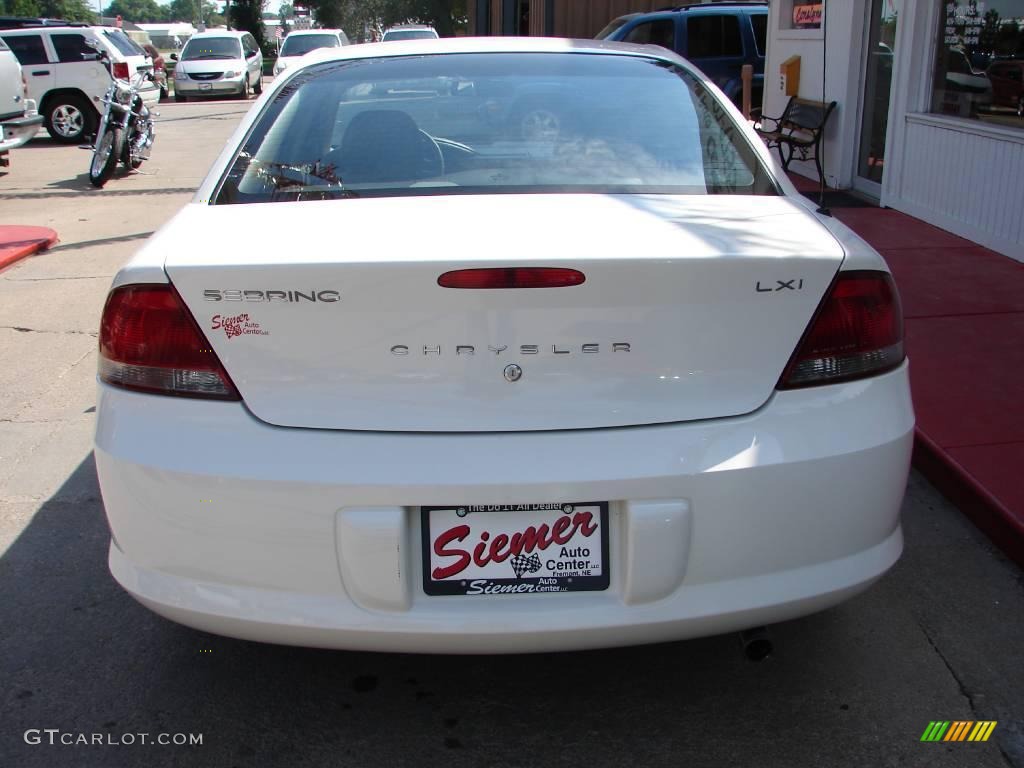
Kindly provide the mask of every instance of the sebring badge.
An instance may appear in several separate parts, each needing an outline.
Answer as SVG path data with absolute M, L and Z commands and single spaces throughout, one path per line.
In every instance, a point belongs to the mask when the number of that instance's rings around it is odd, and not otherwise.
M 503 376 L 509 382 L 517 382 L 522 376 L 523 370 L 519 365 L 513 364 L 509 364 L 504 369 Z

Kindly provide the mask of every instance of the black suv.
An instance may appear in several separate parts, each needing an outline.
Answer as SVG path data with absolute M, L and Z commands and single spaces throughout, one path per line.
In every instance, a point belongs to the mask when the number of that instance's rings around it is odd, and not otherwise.
M 768 10 L 767 1 L 742 2 L 710 2 L 689 4 L 654 12 L 629 14 L 615 19 L 597 35 L 596 39 L 658 45 L 674 51 L 700 68 L 735 104 L 740 105 L 742 97 L 741 69 L 744 64 L 752 64 L 754 72 L 752 103 L 756 109 L 762 103 Z

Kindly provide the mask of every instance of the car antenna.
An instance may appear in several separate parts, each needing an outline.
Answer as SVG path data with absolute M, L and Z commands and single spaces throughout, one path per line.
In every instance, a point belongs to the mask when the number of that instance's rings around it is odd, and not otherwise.
M 816 212 L 822 215 L 831 217 L 832 213 L 825 203 L 825 189 L 826 185 L 825 178 L 826 139 L 822 125 L 822 139 L 820 144 L 822 172 L 819 182 L 819 206 Z M 827 0 L 822 0 L 823 59 L 822 64 L 822 102 L 827 104 L 826 87 L 827 57 Z

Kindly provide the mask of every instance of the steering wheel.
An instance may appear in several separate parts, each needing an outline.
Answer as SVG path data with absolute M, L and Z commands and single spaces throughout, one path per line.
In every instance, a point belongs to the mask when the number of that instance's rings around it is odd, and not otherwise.
M 434 139 L 431 135 L 419 128 L 423 149 L 420 172 L 423 174 L 421 178 L 431 178 L 443 176 L 445 173 L 445 165 L 444 156 L 439 144 Z

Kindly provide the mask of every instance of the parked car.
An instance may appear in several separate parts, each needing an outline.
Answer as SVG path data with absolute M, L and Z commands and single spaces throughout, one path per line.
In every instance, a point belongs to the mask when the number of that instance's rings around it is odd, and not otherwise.
M 408 24 L 394 26 L 386 30 L 381 38 L 381 42 L 388 42 L 417 39 L 438 39 L 439 35 L 433 27 L 428 25 Z
M 115 277 L 101 319 L 96 467 L 112 535 L 108 561 L 115 580 L 152 611 L 205 631 L 277 643 L 383 651 L 483 653 L 572 649 L 664 641 L 764 625 L 827 608 L 867 588 L 896 562 L 902 549 L 900 508 L 909 468 L 914 426 L 898 296 L 885 261 L 838 220 L 816 213 L 700 70 L 668 50 L 646 47 L 510 37 L 373 44 L 315 51 L 274 81 L 261 109 L 249 111 L 193 198 Z M 554 85 L 579 94 L 580 120 L 543 140 L 510 137 L 483 114 L 495 83 L 511 90 Z M 472 107 L 453 119 L 435 108 L 457 97 Z
M 1024 60 L 1018 59 L 1000 59 L 992 62 L 987 69 L 987 74 L 992 90 L 992 102 L 993 106 L 1009 107 L 1014 108 L 1018 117 L 1024 117 Z
M 262 79 L 263 57 L 254 37 L 248 32 L 218 30 L 195 34 L 188 40 L 180 54 L 172 53 L 171 58 L 177 62 L 174 72 L 174 95 L 176 101 L 185 101 L 189 97 L 203 97 L 233 95 L 246 99 L 251 91 L 257 95 L 262 93 Z
M 160 100 L 168 98 L 169 94 L 169 89 L 164 56 L 151 44 L 143 44 L 143 48 L 152 61 L 154 80 L 160 90 Z
M 739 107 L 742 101 L 741 68 L 748 63 L 753 66 L 752 103 L 758 111 L 763 100 L 763 91 L 768 11 L 768 3 L 740 2 L 685 5 L 650 13 L 634 13 L 615 19 L 598 34 L 597 39 L 659 45 L 676 52 L 700 68 Z
M 80 25 L 42 25 L 0 30 L 0 36 L 18 58 L 28 83 L 29 96 L 38 104 L 47 130 L 53 139 L 67 143 L 80 143 L 94 133 L 99 116 L 98 108 L 110 82 L 110 73 L 105 64 L 97 59 L 97 48 L 104 51 L 112 63 L 117 77 L 128 78 L 153 68 L 144 51 L 118 28 Z M 150 81 L 140 95 L 148 107 L 159 102 L 159 88 Z
M 295 63 L 299 58 L 311 51 L 323 48 L 332 48 L 341 47 L 350 43 L 343 30 L 337 29 L 293 30 L 284 40 L 278 57 L 274 65 L 273 74 L 276 76 L 290 65 Z
M 35 102 L 28 98 L 28 88 L 18 60 L 5 43 L 0 38 L 0 167 L 9 166 L 8 152 L 23 145 L 35 135 L 44 120 L 37 112 Z

